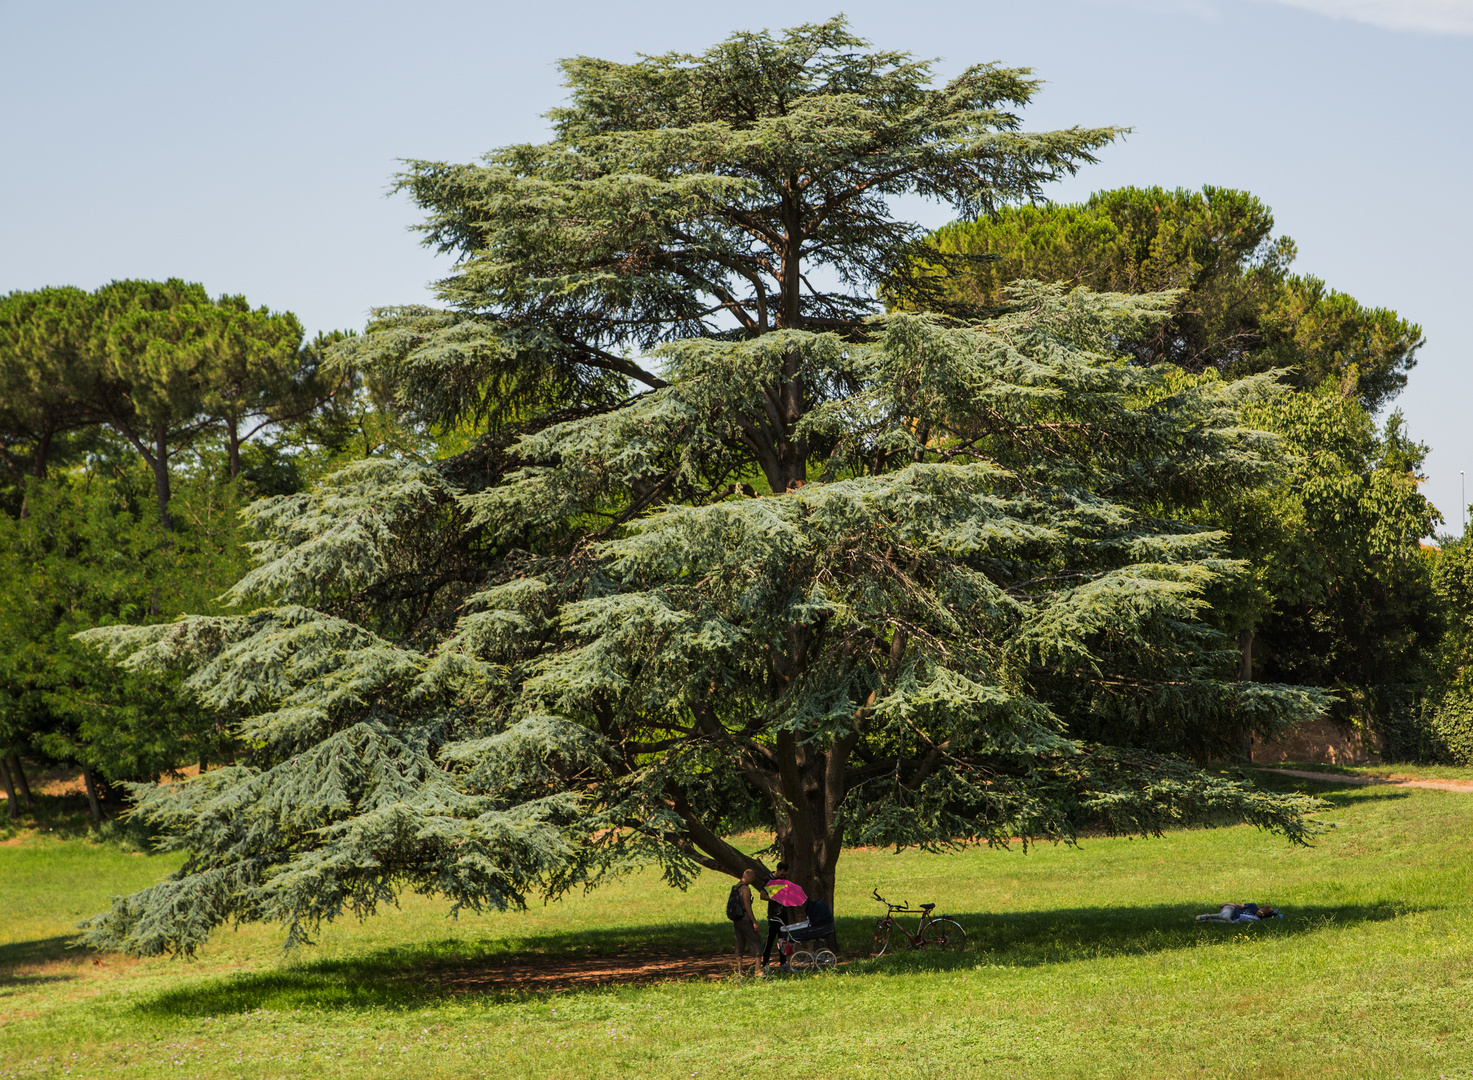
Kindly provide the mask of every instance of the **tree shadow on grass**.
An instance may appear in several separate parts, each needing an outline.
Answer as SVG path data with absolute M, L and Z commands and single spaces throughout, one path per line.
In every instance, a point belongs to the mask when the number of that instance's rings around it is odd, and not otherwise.
M 71 973 L 44 970 L 58 964 L 80 964 L 82 959 L 77 952 L 69 947 L 73 939 L 65 935 L 0 945 L 0 987 L 30 986 L 42 983 L 66 981 L 76 976 Z
M 576 931 L 566 937 L 451 939 L 383 949 L 352 957 L 294 962 L 274 971 L 224 977 L 168 991 L 137 1003 L 133 1008 L 148 1014 L 186 1017 L 215 1016 L 255 1011 L 389 1009 L 408 1009 L 469 995 L 494 1002 L 523 1000 L 551 991 L 701 977 L 731 967 L 731 950 L 721 948 L 730 935 L 713 933 L 710 926 L 663 926 Z M 578 976 L 605 971 L 611 977 L 589 980 Z
M 55 839 L 74 840 L 86 837 L 93 831 L 86 796 L 66 795 L 51 795 L 37 793 L 34 797 L 34 809 L 23 809 L 18 820 L 12 821 L 7 817 L 0 825 L 0 840 L 10 840 L 32 834 L 45 834 Z
M 520 1001 L 560 992 L 585 993 L 596 987 L 640 985 L 671 979 L 707 978 L 731 963 L 731 937 L 726 923 L 704 923 L 577 929 L 526 937 L 453 938 L 385 949 L 346 958 L 301 959 L 273 971 L 205 979 L 140 1001 L 133 1008 L 154 1015 L 188 1017 L 229 1015 L 254 1011 L 408 1009 L 469 997 L 484 1003 Z M 1201 905 L 1164 904 L 1151 906 L 1085 908 L 1024 912 L 951 912 L 968 931 L 967 948 L 959 955 L 901 949 L 876 960 L 867 957 L 875 916 L 868 914 L 838 919 L 844 975 L 863 977 L 1000 965 L 1026 967 L 1166 952 L 1209 945 L 1231 935 L 1298 936 L 1330 926 L 1385 921 L 1405 912 L 1394 904 L 1297 906 L 1285 919 L 1248 927 L 1196 924 Z M 1311 791 L 1337 809 L 1367 798 L 1407 798 L 1406 791 L 1383 788 L 1351 788 L 1292 777 L 1274 777 L 1265 787 Z
M 543 972 L 563 969 L 573 973 L 595 968 L 615 970 L 623 966 L 638 972 L 631 982 L 647 983 L 692 976 L 691 959 L 709 961 L 712 969 L 733 962 L 729 924 L 712 922 L 697 924 L 666 924 L 604 928 L 571 928 L 559 933 L 519 936 L 458 937 L 386 948 L 350 957 L 291 959 L 278 970 L 204 980 L 140 1001 L 133 1007 L 146 1013 L 185 1016 L 215 1016 L 256 1010 L 393 1008 L 410 1008 L 471 993 L 483 1000 L 525 1000 L 528 996 L 569 987 L 537 978 Z
M 1171 904 L 1122 908 L 1081 908 L 1026 912 L 952 913 L 967 931 L 967 948 L 960 954 L 943 954 L 926 949 L 914 950 L 902 947 L 879 958 L 863 960 L 851 968 L 855 973 L 893 974 L 985 966 L 1031 967 L 1162 953 L 1211 945 L 1237 935 L 1282 939 L 1298 937 L 1331 927 L 1383 922 L 1409 913 L 1407 908 L 1390 902 L 1365 905 L 1303 905 L 1286 912 L 1286 917 L 1257 924 L 1196 923 L 1195 916 L 1203 911 L 1202 907 Z
M 19 819 L 14 821 L 0 816 L 0 842 L 26 843 L 43 839 L 69 841 L 89 840 L 117 845 L 125 850 L 150 851 L 153 835 L 150 830 L 130 817 L 121 815 L 122 808 L 115 801 L 105 804 L 105 818 L 101 826 L 93 825 L 86 796 L 73 794 L 54 795 L 36 793 L 34 797 L 34 810 L 23 810 Z
M 256 1011 L 406 1009 L 468 998 L 487 1003 L 523 1001 L 550 993 L 723 977 L 733 963 L 723 926 L 665 926 L 583 930 L 564 937 L 468 940 L 454 939 L 380 950 L 353 957 L 302 961 L 271 971 L 201 980 L 139 1001 L 133 1008 L 153 1016 L 219 1016 Z M 1196 924 L 1197 908 L 1176 904 L 1126 908 L 1089 908 L 1007 913 L 954 913 L 969 933 L 966 950 L 957 955 L 901 948 L 876 960 L 865 955 L 874 921 L 857 917 L 839 920 L 840 942 L 845 946 L 842 973 L 850 977 L 885 976 L 993 965 L 1025 967 L 1165 952 L 1203 946 L 1238 933 L 1280 937 L 1302 935 L 1334 925 L 1384 921 L 1404 913 L 1394 905 L 1301 907 L 1284 919 L 1249 927 Z
M 1244 774 L 1245 778 L 1264 790 L 1280 793 L 1293 793 L 1308 794 L 1340 807 L 1369 800 L 1399 800 L 1412 797 L 1413 791 L 1390 782 L 1377 782 L 1361 784 L 1347 784 L 1282 774 L 1266 769 Z

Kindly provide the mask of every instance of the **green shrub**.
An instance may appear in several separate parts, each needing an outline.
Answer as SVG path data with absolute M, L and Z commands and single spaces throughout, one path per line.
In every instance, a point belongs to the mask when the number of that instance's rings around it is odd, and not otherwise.
M 1457 688 L 1449 690 L 1438 699 L 1429 702 L 1425 708 L 1426 726 L 1437 754 L 1436 762 L 1457 765 L 1473 765 L 1473 695 Z
M 1409 687 L 1377 688 L 1373 722 L 1383 759 L 1390 762 L 1467 766 L 1473 764 L 1473 693 L 1454 687 L 1437 690 Z

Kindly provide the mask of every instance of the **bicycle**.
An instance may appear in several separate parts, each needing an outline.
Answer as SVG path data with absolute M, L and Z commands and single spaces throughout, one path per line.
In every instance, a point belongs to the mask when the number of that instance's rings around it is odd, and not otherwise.
M 871 956 L 878 957 L 884 955 L 890 944 L 893 931 L 898 930 L 906 938 L 912 950 L 935 944 L 941 952 L 961 952 L 965 947 L 965 932 L 961 925 L 948 915 L 931 915 L 937 904 L 927 903 L 913 909 L 906 904 L 894 905 L 873 889 L 873 898 L 887 906 L 887 914 L 876 925 L 872 941 Z M 894 918 L 896 913 L 918 913 L 920 917 L 916 933 L 912 934 Z

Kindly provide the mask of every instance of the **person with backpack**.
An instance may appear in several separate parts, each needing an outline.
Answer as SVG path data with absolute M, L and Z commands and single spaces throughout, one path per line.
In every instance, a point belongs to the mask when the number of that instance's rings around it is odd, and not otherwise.
M 743 955 L 750 953 L 753 960 L 753 974 L 758 973 L 758 955 L 761 945 L 757 922 L 753 913 L 751 902 L 751 886 L 756 880 L 756 872 L 748 868 L 731 889 L 726 906 L 726 914 L 733 924 L 735 943 L 736 971 L 739 976 L 743 971 Z

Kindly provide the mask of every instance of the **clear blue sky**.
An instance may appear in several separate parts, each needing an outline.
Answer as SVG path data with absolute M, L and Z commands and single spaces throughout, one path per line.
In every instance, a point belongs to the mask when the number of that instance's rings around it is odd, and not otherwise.
M 1473 294 L 1473 0 L 958 0 L 954 2 L 792 2 L 779 5 L 416 2 L 175 4 L 0 0 L 6 47 L 0 82 L 0 292 L 66 283 L 91 288 L 115 278 L 179 276 L 299 314 L 310 331 L 361 326 L 371 306 L 429 301 L 426 285 L 449 267 L 416 244 L 414 207 L 387 191 L 400 158 L 471 160 L 493 146 L 545 137 L 542 113 L 562 98 L 554 61 L 577 53 L 627 60 L 637 51 L 698 50 L 737 29 L 779 28 L 845 11 L 857 31 L 880 45 L 940 59 L 943 75 L 986 59 L 1033 68 L 1048 84 L 1025 116 L 1030 128 L 1114 124 L 1135 128 L 1096 165 L 1050 193 L 1061 201 L 1123 184 L 1197 187 L 1205 183 L 1249 189 L 1274 208 L 1278 229 L 1299 243 L 1297 267 L 1368 304 L 1392 307 L 1423 326 L 1428 342 L 1400 400 L 1413 436 L 1432 445 L 1427 491 L 1456 529 L 1460 515 L 1459 470 L 1473 471 L 1471 298 Z M 913 211 L 926 224 L 941 224 L 946 212 L 922 204 Z

